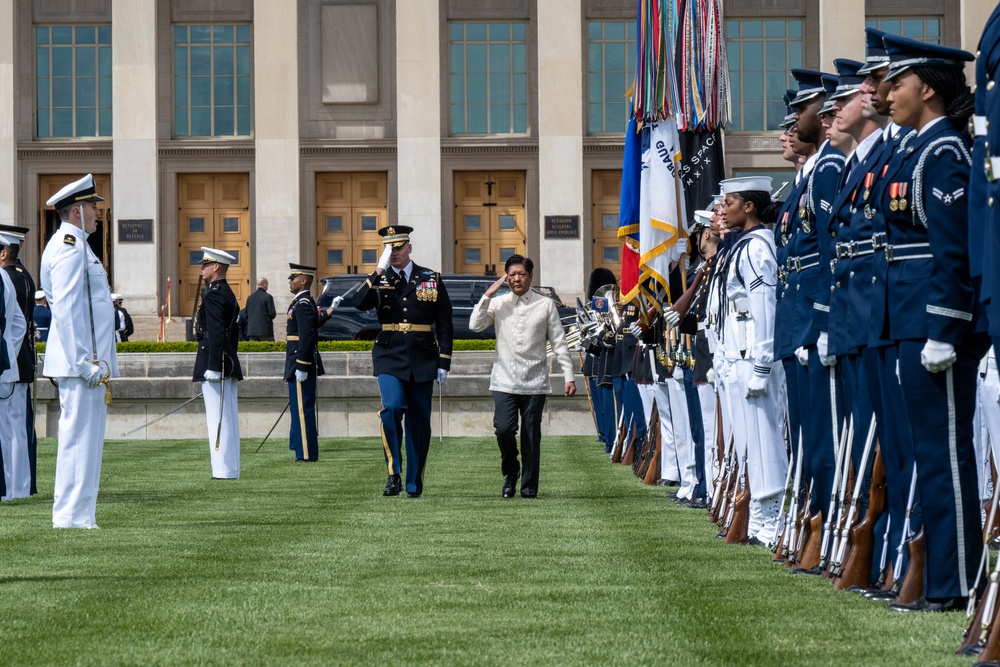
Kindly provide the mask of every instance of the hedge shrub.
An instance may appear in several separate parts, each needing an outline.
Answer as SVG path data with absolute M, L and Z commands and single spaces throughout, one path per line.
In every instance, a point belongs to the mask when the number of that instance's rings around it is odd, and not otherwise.
M 197 351 L 197 342 L 191 341 L 154 342 L 143 341 L 117 342 L 117 353 L 188 353 Z M 372 341 L 319 341 L 320 352 L 345 352 L 370 351 L 373 345 Z M 239 352 L 285 352 L 285 342 L 243 341 L 239 345 Z M 476 340 L 454 340 L 454 350 L 495 350 L 495 339 L 478 339 Z M 45 343 L 36 343 L 37 352 L 44 355 Z

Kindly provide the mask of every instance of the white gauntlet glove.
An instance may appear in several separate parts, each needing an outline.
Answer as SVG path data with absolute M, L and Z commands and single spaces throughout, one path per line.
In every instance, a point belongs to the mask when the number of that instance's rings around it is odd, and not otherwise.
M 386 271 L 389 265 L 391 256 L 393 249 L 392 244 L 388 245 L 385 245 L 383 252 L 378 262 L 377 268 Z
M 87 383 L 88 387 L 93 388 L 97 387 L 100 383 L 103 374 L 99 366 L 95 364 L 88 363 L 82 376 L 82 379 Z
M 679 364 L 675 366 L 673 373 L 673 379 L 683 384 L 684 380 L 684 371 L 682 366 Z
M 826 331 L 819 334 L 817 345 L 817 349 L 820 360 L 823 366 L 828 367 L 836 365 L 837 361 L 835 356 L 828 354 L 828 335 Z
M 344 298 L 343 296 L 335 296 L 331 304 L 330 308 L 332 309 L 336 309 L 343 302 Z
M 795 350 L 795 356 L 799 363 L 803 366 L 808 366 L 808 351 L 804 347 L 800 347 Z
M 308 372 L 301 370 L 295 370 L 295 381 L 298 383 L 303 383 L 307 381 L 308 377 Z
M 747 399 L 754 398 L 766 395 L 767 391 L 767 383 L 768 377 L 755 374 L 752 375 L 747 384 L 746 397 Z
M 710 385 L 714 386 L 716 382 L 716 377 L 715 372 L 713 368 L 709 368 L 706 373 L 706 380 Z
M 664 321 L 667 326 L 672 328 L 677 326 L 680 321 L 680 315 L 675 311 L 669 309 L 664 311 L 663 316 Z
M 437 381 L 439 384 L 443 384 L 447 378 L 448 372 L 442 368 L 437 368 Z
M 683 237 L 678 238 L 674 246 L 670 252 L 670 262 L 675 262 L 680 261 L 682 257 L 686 254 L 688 241 L 687 238 L 682 236 Z
M 949 369 L 957 361 L 957 355 L 954 346 L 948 343 L 931 340 L 927 340 L 921 352 L 921 363 L 930 373 L 935 373 Z
M 216 371 L 206 370 L 203 375 L 204 380 L 211 382 L 218 382 L 222 379 L 220 371 Z
M 644 336 L 644 332 L 641 326 L 638 322 L 633 322 L 628 328 L 629 333 L 631 333 L 635 338 L 640 339 Z

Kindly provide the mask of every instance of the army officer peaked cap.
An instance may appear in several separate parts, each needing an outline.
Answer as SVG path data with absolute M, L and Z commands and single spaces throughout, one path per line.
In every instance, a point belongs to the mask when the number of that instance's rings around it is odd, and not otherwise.
M 410 239 L 409 234 L 414 231 L 412 227 L 400 225 L 389 225 L 378 230 L 378 234 L 383 237 L 383 245 L 391 245 L 395 247 L 401 247 L 407 243 Z
M 53 207 L 58 210 L 68 206 L 86 201 L 104 201 L 104 199 L 96 194 L 96 189 L 92 174 L 88 174 L 82 178 L 65 186 L 47 200 L 46 204 Z
M 315 276 L 317 269 L 316 267 L 295 263 L 289 263 L 290 271 L 289 280 L 293 279 L 296 275 Z

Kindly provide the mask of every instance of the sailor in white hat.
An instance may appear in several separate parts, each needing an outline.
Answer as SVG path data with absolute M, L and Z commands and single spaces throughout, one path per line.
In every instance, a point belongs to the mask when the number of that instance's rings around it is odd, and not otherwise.
M 1 499 L 25 498 L 35 492 L 34 475 L 34 435 L 33 420 L 30 416 L 30 386 L 34 378 L 35 353 L 31 333 L 34 306 L 30 299 L 34 291 L 34 282 L 17 258 L 27 228 L 0 224 L 0 272 L 12 288 L 4 293 L 7 318 L 19 314 L 24 328 L 10 358 L 11 369 L 4 371 L 0 385 L 0 445 L 3 451 L 3 466 L 6 490 Z M 4 331 L 5 344 L 11 331 Z M 14 310 L 8 308 L 13 299 Z
M 200 382 L 205 403 L 211 465 L 213 479 L 239 479 L 240 462 L 237 382 L 243 378 L 237 351 L 239 336 L 237 320 L 240 306 L 226 279 L 229 266 L 237 262 L 237 257 L 224 250 L 202 247 L 203 254 L 201 275 L 205 285 L 195 325 L 195 339 L 199 341 L 192 381 Z
M 97 528 L 96 508 L 106 423 L 106 387 L 99 386 L 118 375 L 113 325 L 114 311 L 106 272 L 87 242 L 87 236 L 97 230 L 98 201 L 104 200 L 96 194 L 92 175 L 67 185 L 49 199 L 46 204 L 54 207 L 62 222 L 45 247 L 40 264 L 40 284 L 51 309 L 52 317 L 42 373 L 58 382 L 60 407 L 53 513 L 53 526 L 57 528 Z

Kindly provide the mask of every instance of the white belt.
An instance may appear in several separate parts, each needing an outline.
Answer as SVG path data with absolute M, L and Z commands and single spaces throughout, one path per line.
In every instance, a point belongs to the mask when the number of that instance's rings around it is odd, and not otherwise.
M 975 115 L 971 119 L 970 123 L 972 128 L 972 133 L 974 137 L 982 137 L 987 135 L 988 121 L 985 116 Z
M 994 182 L 1000 178 L 1000 157 L 987 157 L 985 161 L 985 170 L 987 178 L 990 182 Z

